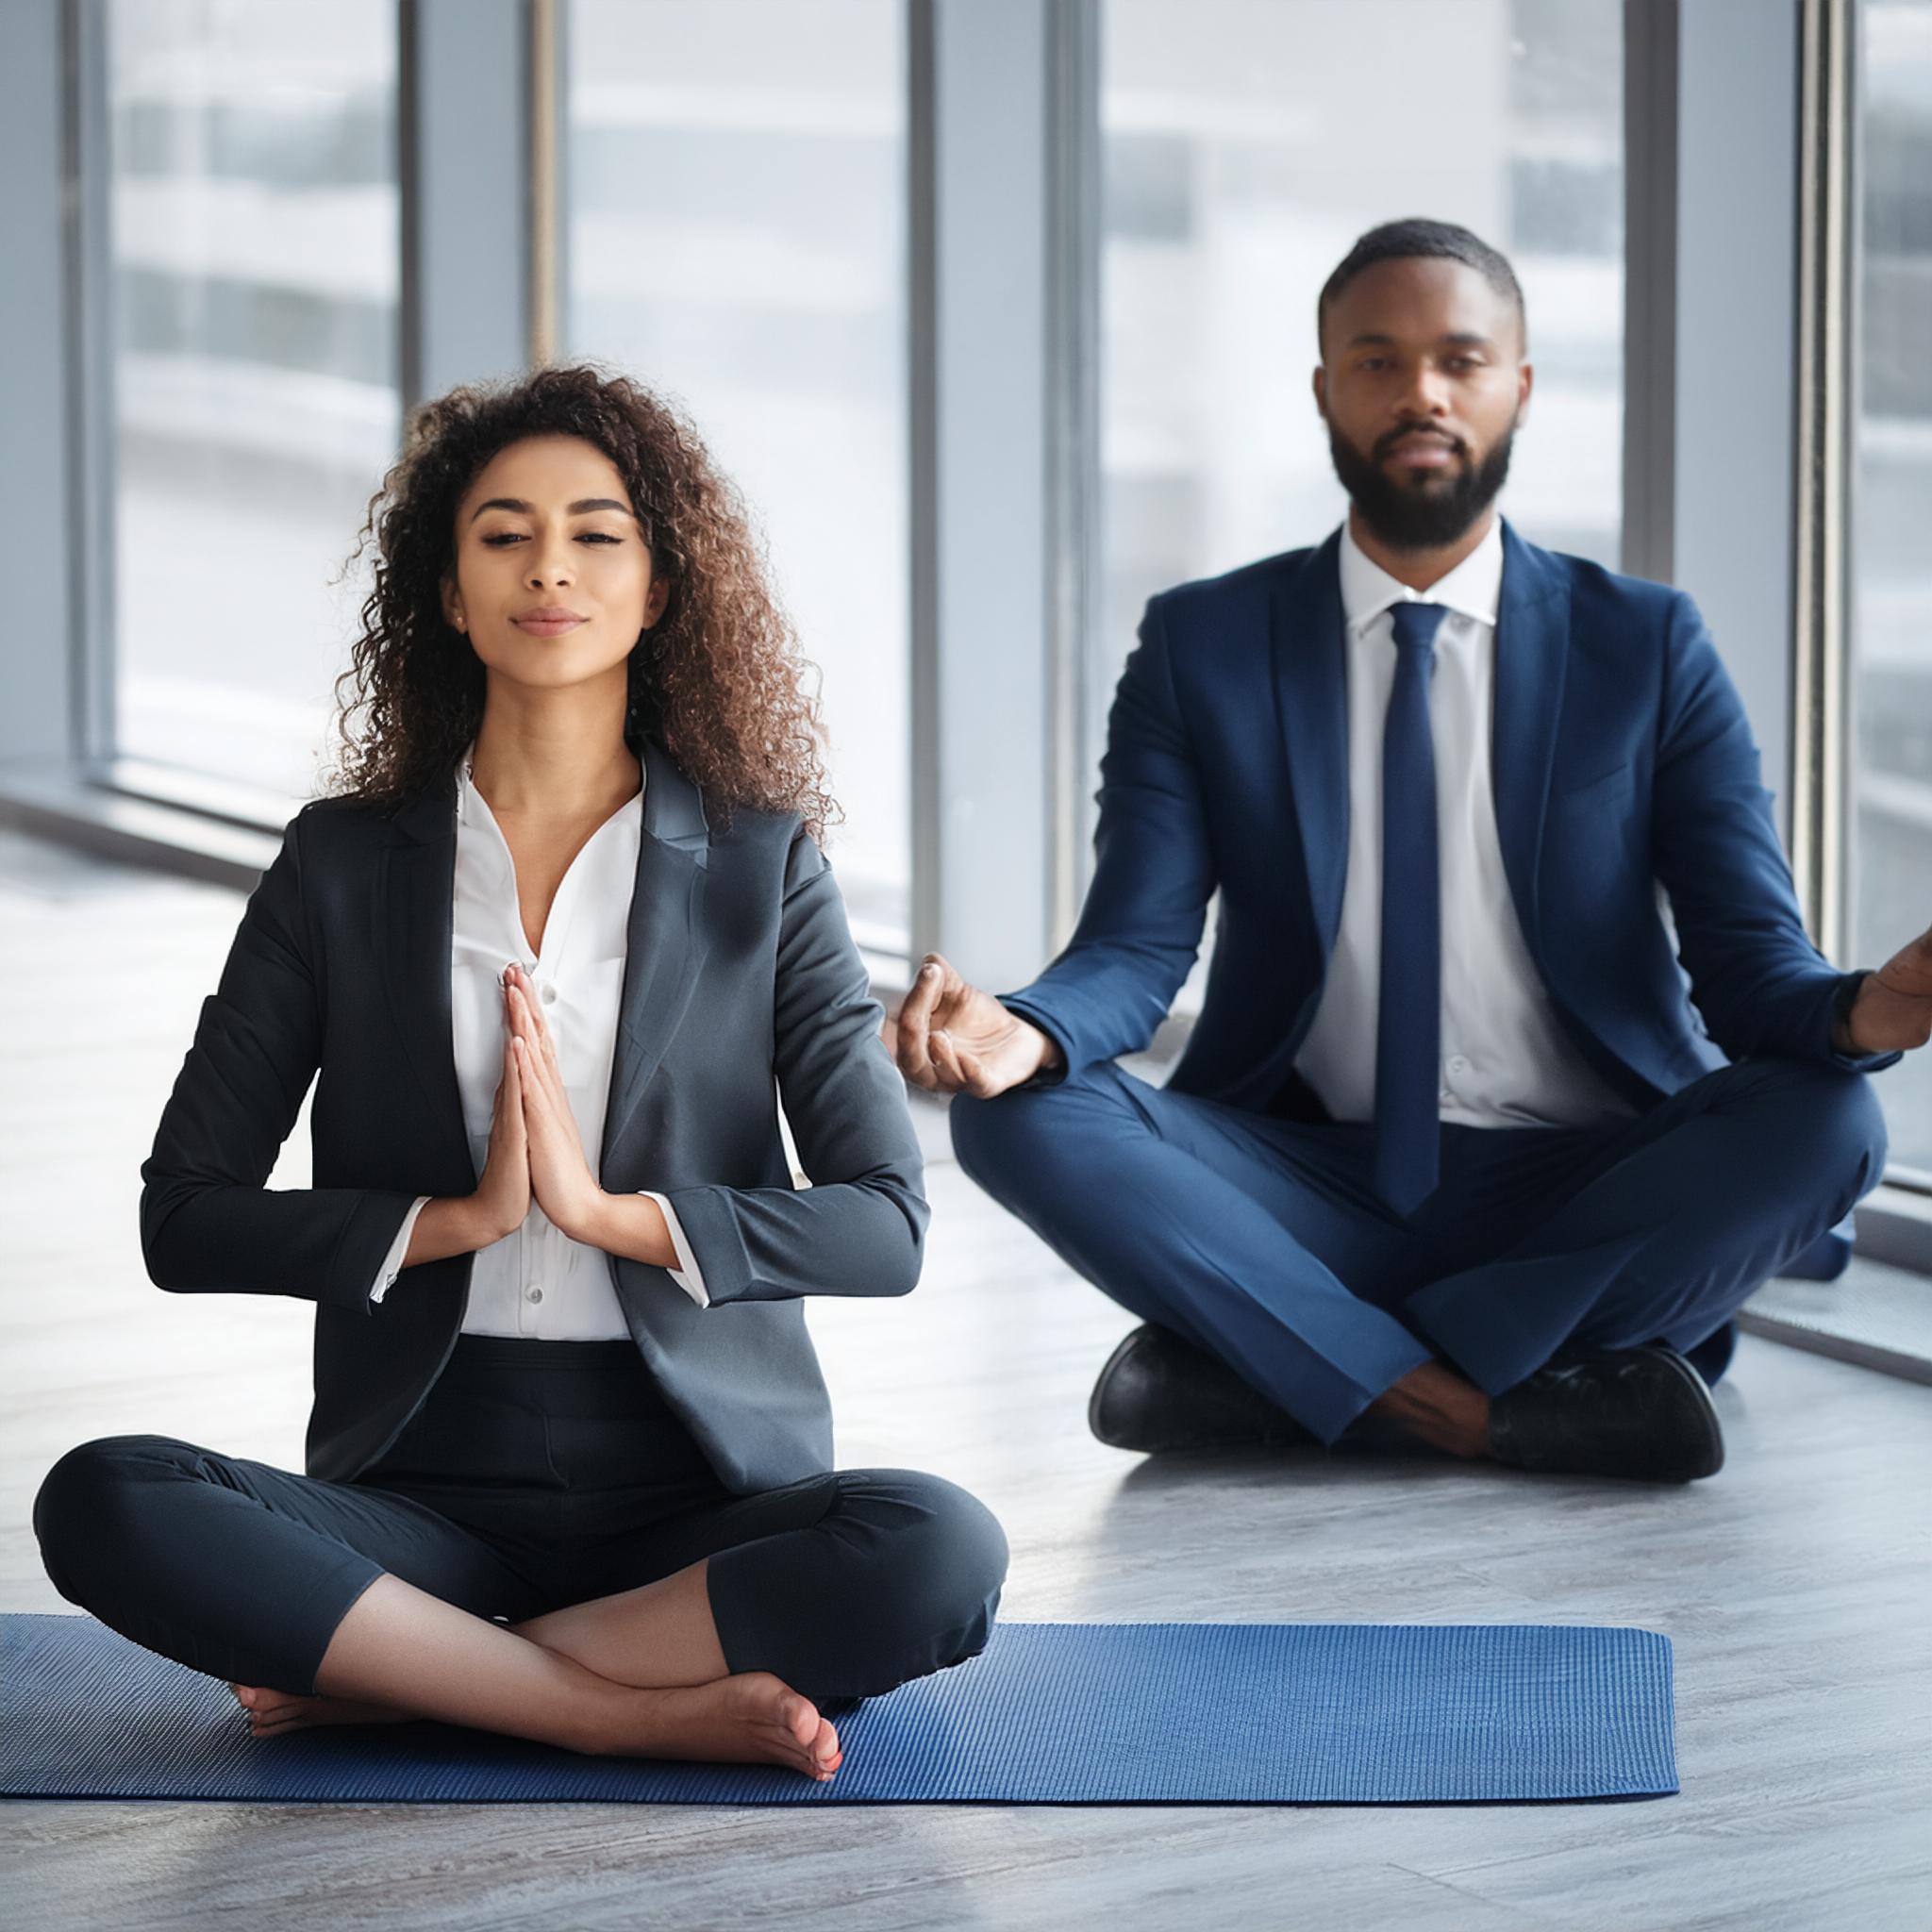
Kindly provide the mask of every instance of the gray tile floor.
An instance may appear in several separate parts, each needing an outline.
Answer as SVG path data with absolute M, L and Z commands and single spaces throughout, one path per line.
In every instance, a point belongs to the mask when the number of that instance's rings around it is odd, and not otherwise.
M 0 1923 L 28 1927 L 539 1926 L 1035 1927 L 1600 1928 L 1900 1928 L 1932 1927 L 1932 1666 L 1925 1639 L 1932 1583 L 1932 1397 L 1925 1389 L 1748 1337 L 1720 1397 L 1731 1460 L 1718 1479 L 1677 1491 L 1517 1477 L 1496 1471 L 1290 1457 L 1136 1461 L 1092 1443 L 1082 1424 L 1087 1385 L 1127 1319 L 1074 1279 L 940 1158 L 929 1174 L 936 1214 L 925 1282 L 908 1301 L 814 1313 L 841 1421 L 840 1459 L 933 1467 L 976 1489 L 1007 1523 L 1015 1554 L 1006 1607 L 1014 1617 L 1627 1622 L 1667 1632 L 1676 1644 L 1682 1796 L 1635 1806 L 1368 1809 L 849 1807 L 802 1815 L 597 1807 L 373 1807 L 0 1803 Z M 41 1572 L 26 1518 L 38 1477 L 64 1448 L 96 1434 L 152 1428 L 291 1463 L 298 1458 L 307 1387 L 307 1309 L 272 1299 L 167 1297 L 146 1285 L 136 1242 L 137 1166 L 240 912 L 233 894 L 75 859 L 0 833 L 0 1066 L 9 1105 L 0 1116 L 0 1608 L 65 1609 Z M 272 1184 L 302 1185 L 304 1125 Z

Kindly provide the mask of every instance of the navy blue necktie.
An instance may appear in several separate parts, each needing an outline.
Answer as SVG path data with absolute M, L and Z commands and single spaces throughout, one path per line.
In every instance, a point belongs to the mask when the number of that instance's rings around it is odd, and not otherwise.
M 1440 1136 L 1440 909 L 1435 774 L 1428 706 L 1436 634 L 1447 611 L 1441 606 L 1405 600 L 1391 609 L 1398 658 L 1385 722 L 1383 770 L 1383 836 L 1379 996 L 1375 1098 L 1374 1183 L 1379 1195 L 1398 1214 L 1409 1214 L 1438 1185 Z

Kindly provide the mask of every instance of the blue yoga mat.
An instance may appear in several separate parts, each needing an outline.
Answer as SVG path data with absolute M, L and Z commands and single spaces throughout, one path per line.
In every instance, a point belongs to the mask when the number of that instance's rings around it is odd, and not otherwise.
M 1676 1791 L 1670 1641 L 1640 1628 L 1505 1626 L 1000 1624 L 982 1657 L 857 1707 L 838 1721 L 846 1758 L 828 1785 L 780 1769 L 595 1758 L 433 1724 L 314 1730 L 256 1741 L 226 1687 L 142 1651 L 87 1617 L 14 1615 L 0 1619 L 0 1795 L 366 1802 L 619 1801 L 748 1805 L 891 1802 L 1314 1804 L 1541 1801 L 1656 1796 Z

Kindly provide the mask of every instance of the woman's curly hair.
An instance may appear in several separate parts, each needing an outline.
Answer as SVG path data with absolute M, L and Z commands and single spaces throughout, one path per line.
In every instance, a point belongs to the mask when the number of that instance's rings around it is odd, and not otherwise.
M 403 453 L 382 479 L 350 564 L 375 543 L 374 586 L 363 603 L 350 667 L 336 680 L 341 751 L 327 789 L 391 808 L 448 780 L 477 732 L 485 707 L 486 671 L 468 641 L 445 621 L 440 590 L 455 567 L 457 513 L 462 498 L 494 455 L 520 439 L 548 435 L 579 437 L 608 455 L 624 480 L 657 576 L 670 580 L 664 613 L 629 654 L 625 740 L 634 751 L 649 732 L 727 818 L 732 806 L 800 815 L 816 839 L 839 817 L 823 765 L 823 729 L 792 627 L 768 587 L 761 549 L 735 487 L 719 473 L 690 423 L 664 400 L 629 379 L 587 366 L 544 368 L 508 384 L 463 386 L 413 412 Z

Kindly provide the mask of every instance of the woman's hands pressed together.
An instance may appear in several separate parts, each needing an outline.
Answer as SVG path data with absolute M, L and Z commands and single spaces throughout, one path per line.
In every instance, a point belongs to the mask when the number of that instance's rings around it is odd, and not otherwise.
M 504 990 L 506 1027 L 502 1074 L 493 1103 L 491 1131 L 478 1185 L 470 1195 L 431 1198 L 417 1219 L 402 1263 L 407 1268 L 489 1247 L 523 1226 L 532 1201 L 532 1170 L 524 1093 L 525 1082 L 510 1024 L 510 993 L 507 981 Z
M 518 1065 L 511 1036 L 507 1030 L 503 1049 L 503 1070 L 493 1105 L 491 1125 L 483 1172 L 471 1202 L 480 1221 L 481 1245 L 487 1245 L 520 1227 L 527 1215 L 531 1200 L 530 1169 Z M 505 990 L 506 1022 L 509 993 Z
M 521 1120 L 526 1175 L 525 1213 L 531 1197 L 554 1225 L 573 1239 L 594 1243 L 607 1197 L 590 1166 L 564 1086 L 555 1046 L 530 981 L 521 966 L 511 963 L 504 974 L 507 1029 L 507 1069 L 498 1105 L 499 1114 L 507 1110 L 503 1095 L 514 1092 Z
M 591 1169 L 563 1084 L 555 1045 L 527 975 L 512 962 L 502 976 L 506 1035 L 503 1066 L 481 1178 L 473 1195 L 432 1200 L 418 1219 L 403 1265 L 409 1266 L 487 1247 L 521 1228 L 534 1201 L 553 1224 L 570 1238 L 615 1255 L 675 1270 L 679 1260 L 664 1214 L 648 1195 L 607 1193 Z

